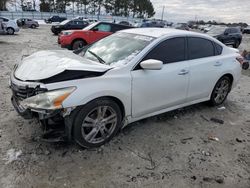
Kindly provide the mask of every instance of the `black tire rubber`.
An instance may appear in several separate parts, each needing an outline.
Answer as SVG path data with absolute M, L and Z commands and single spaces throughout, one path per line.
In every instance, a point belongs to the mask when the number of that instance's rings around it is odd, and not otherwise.
M 120 129 L 122 125 L 122 115 L 121 110 L 118 104 L 112 100 L 111 100 L 107 98 L 100 98 L 90 102 L 85 105 L 80 109 L 75 117 L 73 124 L 73 138 L 77 144 L 81 146 L 81 147 L 88 148 L 98 147 L 110 141 L 117 133 Z M 117 115 L 117 123 L 115 128 L 113 132 L 105 141 L 95 144 L 87 142 L 82 135 L 81 131 L 82 127 L 82 123 L 85 118 L 88 114 L 90 112 L 95 108 L 102 105 L 109 106 L 112 108 L 113 108 Z
M 210 98 L 209 103 L 211 106 L 217 106 L 222 104 L 226 99 L 231 89 L 232 83 L 231 79 L 227 76 L 224 76 L 220 78 L 215 85 Z M 218 103 L 215 101 L 215 91 L 216 87 L 225 79 L 228 81 L 229 81 L 230 84 L 229 89 L 227 93 L 227 94 L 222 102 Z
M 240 41 L 239 40 L 235 40 L 234 45 L 233 43 L 233 48 L 238 48 L 240 45 Z
M 33 29 L 37 28 L 36 27 L 36 25 L 32 24 L 31 27 Z
M 84 40 L 78 39 L 74 41 L 73 40 L 71 47 L 72 50 L 76 50 L 80 48 L 81 48 L 86 45 L 86 42 Z M 74 47 L 76 43 L 80 43 L 78 42 L 82 42 L 82 46 L 77 48 Z
M 15 30 L 13 28 L 9 27 L 6 29 L 8 35 L 14 35 Z

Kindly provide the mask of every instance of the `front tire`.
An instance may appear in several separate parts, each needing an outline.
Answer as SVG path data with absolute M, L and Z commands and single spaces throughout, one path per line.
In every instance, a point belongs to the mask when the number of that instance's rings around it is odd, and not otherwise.
M 98 147 L 104 144 L 112 139 L 116 134 L 121 127 L 122 123 L 122 116 L 121 111 L 117 103 L 107 98 L 101 98 L 90 102 L 82 107 L 76 116 L 73 125 L 73 137 L 76 143 L 85 148 Z
M 13 35 L 15 31 L 14 30 L 14 29 L 9 27 L 9 28 L 6 29 L 7 33 L 7 34 L 12 35 Z
M 37 28 L 36 27 L 36 25 L 32 24 L 31 27 L 33 29 Z
M 232 82 L 228 76 L 223 76 L 223 77 L 219 79 L 214 88 L 212 92 L 210 100 L 210 104 L 213 106 L 217 106 L 222 104 L 226 99 L 231 89 Z
M 72 43 L 71 48 L 72 50 L 76 50 L 80 48 L 83 48 L 86 44 L 87 43 L 82 40 L 76 40 Z
M 234 48 L 238 48 L 240 45 L 240 41 L 239 40 L 235 40 L 235 43 L 233 45 Z

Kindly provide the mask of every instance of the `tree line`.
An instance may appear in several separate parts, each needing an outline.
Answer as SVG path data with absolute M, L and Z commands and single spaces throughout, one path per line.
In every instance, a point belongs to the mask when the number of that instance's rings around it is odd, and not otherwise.
M 71 12 L 86 14 L 93 14 L 97 15 L 104 14 L 115 16 L 125 16 L 125 17 L 129 16 L 141 18 L 148 18 L 153 17 L 155 13 L 153 5 L 150 0 L 40 0 L 39 8 L 40 6 L 40 12 L 52 12 L 65 13 L 69 8 Z M 35 0 L 19 0 L 20 8 L 24 11 L 35 11 L 37 6 Z M 6 4 L 9 3 L 14 5 L 12 6 L 16 6 L 16 0 L 0 0 L 0 10 L 6 10 Z

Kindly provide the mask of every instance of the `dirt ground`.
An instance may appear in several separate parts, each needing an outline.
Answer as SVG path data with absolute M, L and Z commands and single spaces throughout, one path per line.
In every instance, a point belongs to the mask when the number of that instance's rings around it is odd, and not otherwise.
M 230 94 L 222 108 L 210 107 L 205 104 L 199 104 L 150 118 L 131 124 L 119 133 L 111 142 L 100 148 L 88 150 L 83 149 L 72 143 L 48 143 L 41 140 L 42 129 L 37 120 L 25 120 L 16 113 L 10 102 L 11 92 L 8 86 L 9 75 L 15 63 L 19 62 L 23 55 L 28 55 L 38 50 L 51 49 L 60 49 L 57 44 L 57 37 L 52 35 L 48 26 L 42 26 L 38 29 L 23 29 L 17 34 L 13 36 L 1 35 L 0 40 L 0 171 L 0 187 L 5 188 L 46 188 L 79 187 L 83 188 L 100 187 L 114 188 L 121 187 L 167 187 L 204 188 L 208 187 L 241 188 L 250 188 L 250 182 L 250 70 L 245 71 L 238 86 Z M 244 39 L 240 49 L 250 49 L 250 36 L 244 35 Z M 223 120 L 222 124 L 211 121 L 211 117 Z M 215 137 L 219 140 L 210 140 L 209 137 Z

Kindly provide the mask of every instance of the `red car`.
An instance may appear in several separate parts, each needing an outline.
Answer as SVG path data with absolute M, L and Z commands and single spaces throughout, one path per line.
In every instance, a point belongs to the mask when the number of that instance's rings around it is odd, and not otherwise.
M 88 26 L 81 30 L 69 30 L 63 31 L 59 34 L 58 39 L 58 44 L 60 44 L 62 48 L 67 48 L 70 50 L 74 50 L 93 43 L 105 37 L 110 35 L 115 32 L 123 29 L 127 29 L 132 28 L 129 26 L 116 24 L 112 23 L 104 22 L 97 22 Z

